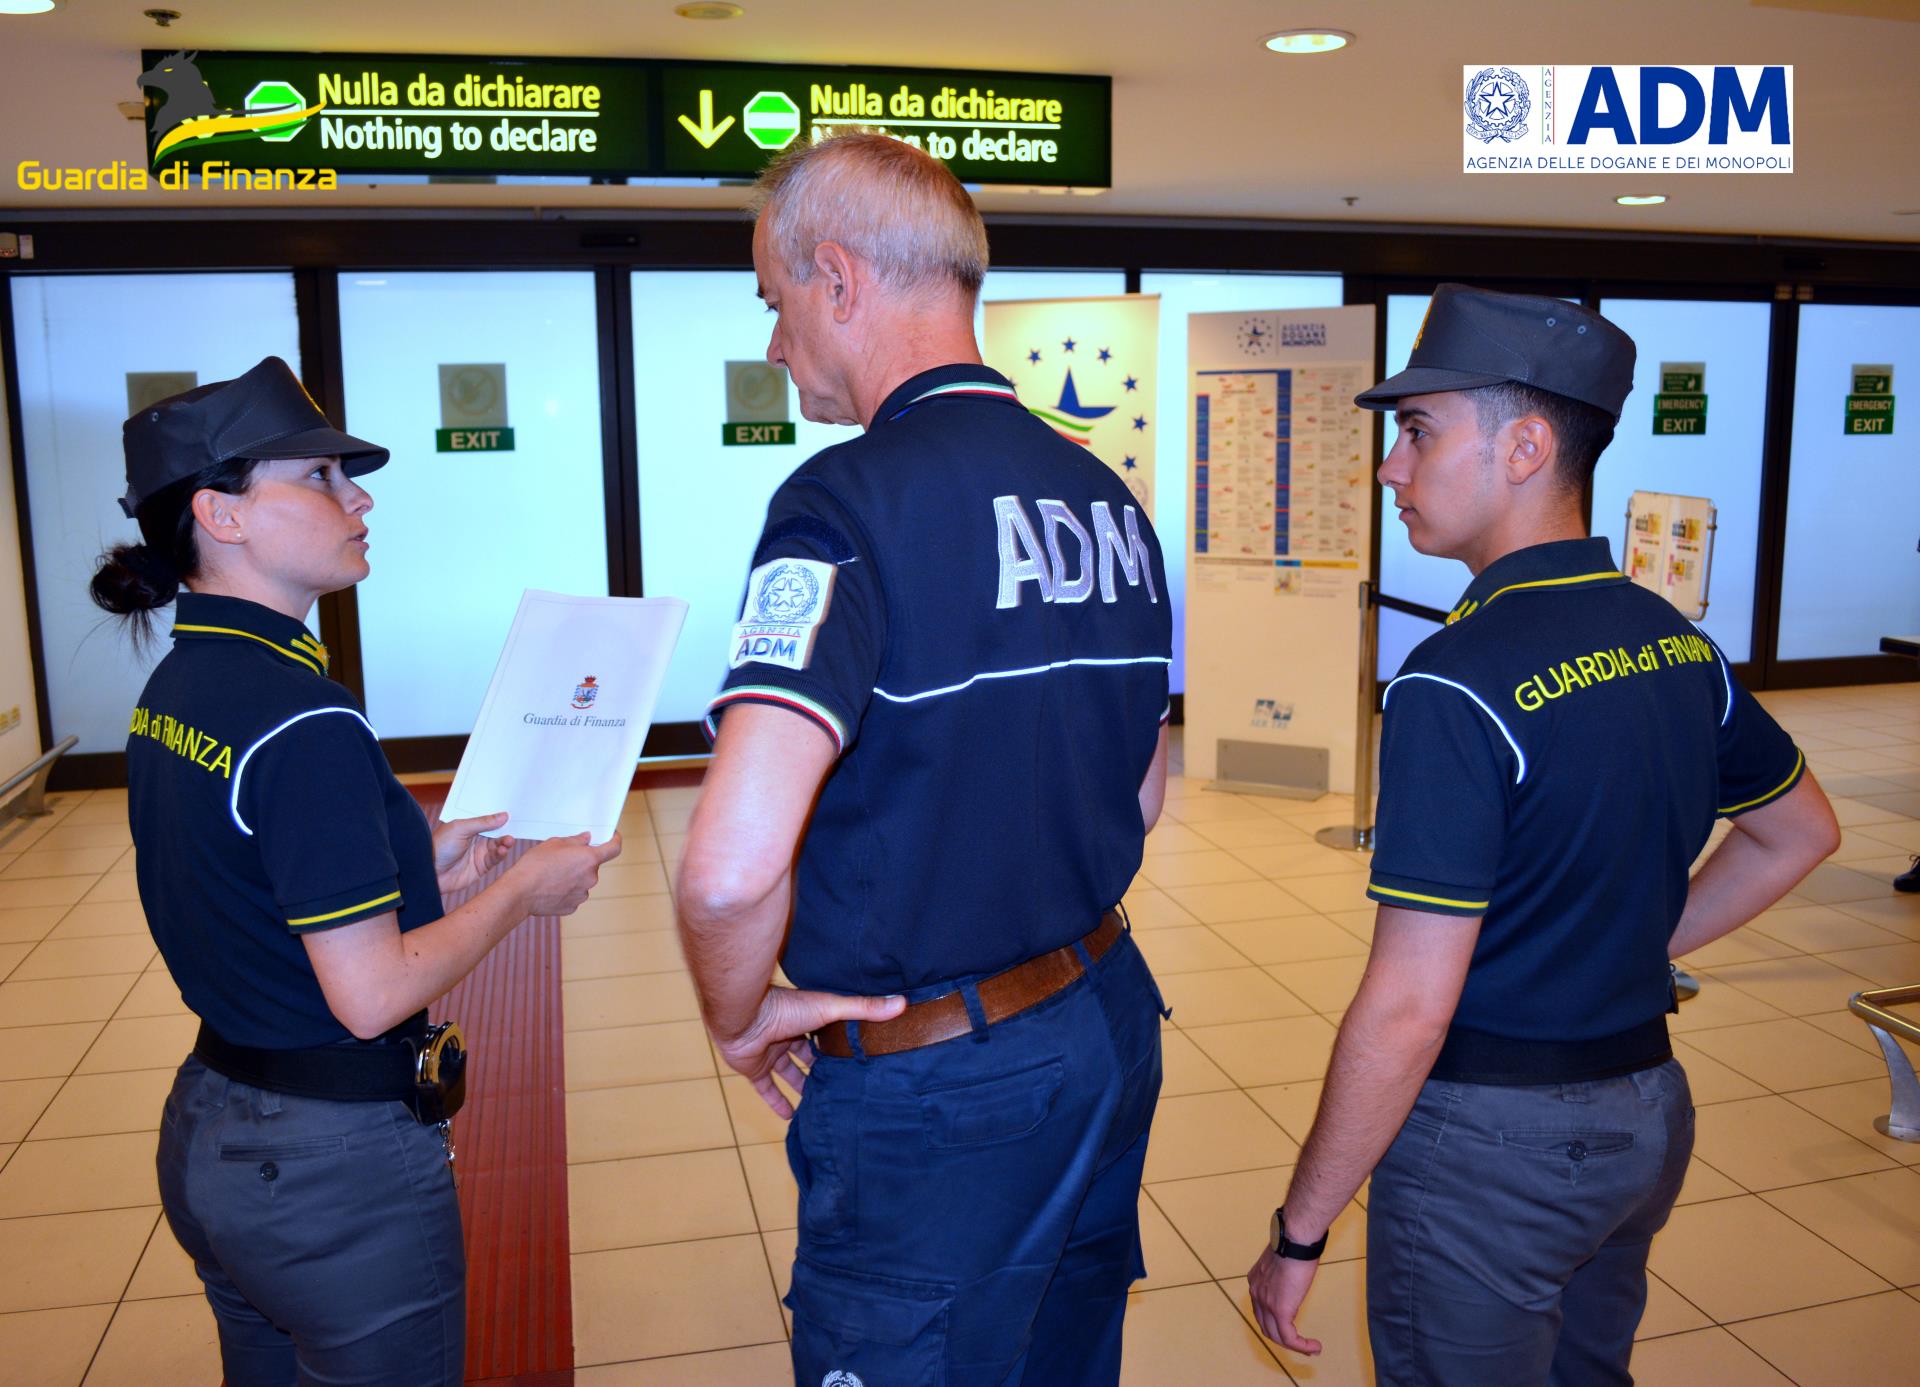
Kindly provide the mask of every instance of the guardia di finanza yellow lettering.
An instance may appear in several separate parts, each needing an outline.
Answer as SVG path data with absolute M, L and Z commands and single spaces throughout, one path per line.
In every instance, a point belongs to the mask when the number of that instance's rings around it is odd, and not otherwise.
M 1514 700 L 1521 709 L 1531 712 L 1564 695 L 1616 679 L 1694 663 L 1711 663 L 1716 657 L 1712 646 L 1702 637 L 1692 634 L 1666 637 L 1642 645 L 1636 653 L 1621 647 L 1598 650 L 1562 661 L 1522 681 L 1514 690 Z
M 224 778 L 231 778 L 233 760 L 232 747 L 176 719 L 170 714 L 153 712 L 145 707 L 135 707 L 131 718 L 130 736 L 146 736 L 211 773 L 218 773 Z

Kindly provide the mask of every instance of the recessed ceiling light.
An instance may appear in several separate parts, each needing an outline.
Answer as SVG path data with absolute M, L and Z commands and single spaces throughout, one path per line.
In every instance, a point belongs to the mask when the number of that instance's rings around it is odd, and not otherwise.
M 55 8 L 55 0 L 0 0 L 0 14 L 10 14 L 23 15 L 49 12 Z
M 1354 40 L 1354 35 L 1345 31 L 1327 30 L 1295 29 L 1269 35 L 1262 41 L 1267 49 L 1286 54 L 1314 54 L 1331 52 L 1343 48 Z
M 696 3 L 687 3 L 676 6 L 674 11 L 678 16 L 694 20 L 728 20 L 740 17 L 744 12 L 742 6 L 722 0 L 696 0 Z
M 1646 194 L 1642 195 L 1619 195 L 1615 200 L 1617 204 L 1624 206 L 1646 206 L 1664 204 L 1667 200 L 1666 196 L 1661 194 Z

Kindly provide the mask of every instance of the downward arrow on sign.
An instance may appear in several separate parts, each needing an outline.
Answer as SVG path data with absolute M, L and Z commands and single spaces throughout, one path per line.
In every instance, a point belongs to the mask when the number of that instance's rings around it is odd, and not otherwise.
M 702 89 L 700 93 L 700 121 L 698 125 L 686 115 L 680 115 L 677 120 L 703 148 L 710 149 L 736 121 L 732 115 L 726 116 L 717 126 L 713 122 L 713 92 L 709 89 Z

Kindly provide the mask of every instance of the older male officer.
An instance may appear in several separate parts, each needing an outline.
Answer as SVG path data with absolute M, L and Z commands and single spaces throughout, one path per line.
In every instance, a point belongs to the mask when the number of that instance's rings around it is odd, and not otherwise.
M 787 1139 L 801 1204 L 791 1294 L 794 1369 L 801 1384 L 1084 1384 L 1116 1382 L 1127 1286 L 1141 1273 L 1137 1193 L 1160 1075 L 1158 993 L 1115 908 L 1135 872 L 1164 791 L 1170 618 L 1163 562 L 1148 519 L 1109 469 L 1025 411 L 1006 380 L 981 365 L 970 322 L 986 263 L 985 229 L 964 189 L 930 156 L 885 136 L 855 134 L 809 145 L 767 173 L 753 249 L 762 297 L 778 316 L 767 356 L 791 369 L 808 419 L 862 425 L 866 433 L 804 464 L 772 498 L 718 699 L 716 752 L 690 830 L 678 893 L 681 927 L 708 1026 L 722 1055 L 783 1116 L 791 1110 L 775 1078 L 803 1093 Z M 769 984 L 777 955 L 796 990 Z
M 1581 494 L 1631 387 L 1634 343 L 1606 318 L 1563 301 L 1441 286 L 1405 370 L 1357 398 L 1362 407 L 1395 410 L 1400 434 L 1381 471 L 1417 551 L 1461 559 L 1475 575 L 1446 627 L 1416 649 L 1385 695 L 1379 828 L 1368 894 L 1380 904 L 1369 966 L 1337 1039 L 1316 1121 L 1250 1278 L 1260 1327 L 1290 1349 L 1320 1351 L 1295 1325 L 1330 1223 L 1368 1176 L 1368 1303 L 1374 1361 L 1380 1384 L 1622 1384 L 1645 1297 L 1647 1248 L 1675 1201 L 1692 1147 L 1693 1113 L 1685 1075 L 1668 1045 L 1669 960 L 1731 931 L 1773 903 L 1838 844 L 1833 815 L 1788 736 L 1731 677 L 1724 655 L 1668 603 L 1623 578 L 1604 539 L 1587 537 Z M 1689 883 L 1688 872 L 1718 816 L 1733 817 L 1733 831 Z

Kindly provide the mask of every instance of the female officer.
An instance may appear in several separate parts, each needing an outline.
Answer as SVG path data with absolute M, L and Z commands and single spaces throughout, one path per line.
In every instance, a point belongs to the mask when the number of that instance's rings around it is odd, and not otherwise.
M 476 836 L 505 824 L 505 814 L 430 827 L 421 809 L 394 777 L 356 699 L 326 676 L 328 653 L 302 623 L 318 597 L 366 577 L 368 495 L 351 479 L 386 463 L 388 451 L 332 429 L 283 361 L 270 357 L 237 379 L 198 388 L 145 409 L 123 426 L 129 491 L 121 503 L 144 539 L 106 554 L 91 584 L 94 601 L 150 637 L 151 612 L 177 599 L 172 651 L 155 668 L 134 712 L 128 747 L 129 805 L 141 900 L 160 951 L 202 1029 L 165 1106 L 157 1160 L 167 1221 L 195 1263 L 218 1323 L 225 1376 L 231 1387 L 295 1384 L 459 1384 L 463 1371 L 464 1261 L 456 1196 L 432 1096 L 418 1101 L 414 1058 L 426 1035 L 426 1010 L 527 915 L 567 915 L 583 901 L 620 839 L 594 849 L 582 837 L 544 841 L 466 905 L 443 913 L 442 893 L 471 886 L 506 857 L 510 841 Z

